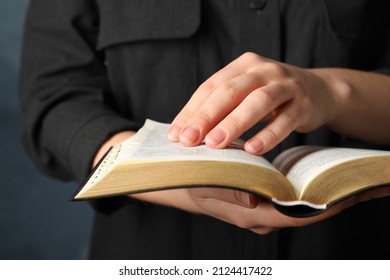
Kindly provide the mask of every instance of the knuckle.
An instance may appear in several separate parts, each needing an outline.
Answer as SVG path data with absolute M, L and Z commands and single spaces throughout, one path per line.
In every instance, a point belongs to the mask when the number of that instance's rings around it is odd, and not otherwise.
M 252 220 L 250 219 L 244 209 L 243 211 L 240 206 L 240 209 L 237 208 L 237 211 L 233 212 L 228 214 L 230 223 L 231 223 L 240 228 L 245 229 L 249 229 L 254 228 L 254 224 Z
M 198 90 L 203 93 L 207 93 L 210 94 L 216 87 L 213 82 L 209 81 L 207 81 L 203 83 L 199 86 Z
M 270 73 L 274 76 L 281 78 L 281 77 L 285 77 L 289 76 L 289 72 L 288 70 L 283 64 L 279 63 L 272 62 L 268 62 L 263 64 L 263 66 L 266 72 L 266 73 Z
M 248 51 L 244 53 L 240 56 L 244 59 L 252 59 L 260 57 L 256 54 L 256 53 Z
M 296 128 L 296 124 L 297 120 L 296 121 L 296 116 L 291 114 L 292 113 L 285 113 L 283 116 L 285 124 L 286 127 L 291 128 L 291 130 L 295 129 Z
M 269 87 L 263 87 L 258 90 L 254 92 L 255 96 L 258 100 L 258 102 L 264 106 L 266 108 L 272 108 L 275 101 L 276 100 L 275 95 L 275 91 L 273 90 Z
M 237 116 L 233 114 L 229 114 L 225 119 L 225 124 L 228 123 L 228 127 L 232 127 L 236 130 L 241 130 L 243 128 L 244 124 L 243 125 L 243 120 L 241 119 Z
M 244 229 L 249 229 L 253 227 L 253 223 L 243 218 L 239 217 L 233 219 L 233 223 L 238 227 Z
M 271 143 L 279 143 L 281 138 L 281 134 L 277 131 L 271 126 L 264 128 L 264 132 L 267 136 L 268 142 Z
M 253 52 L 246 52 L 242 54 L 239 59 L 244 63 L 249 64 L 262 62 L 264 59 L 263 57 Z
M 226 83 L 222 85 L 221 85 L 219 89 L 219 91 L 225 95 L 228 98 L 232 101 L 236 101 L 240 94 L 240 93 L 236 86 L 232 83 Z
M 212 123 L 212 118 L 209 112 L 202 110 L 200 110 L 193 114 L 192 118 L 198 122 L 202 123 L 203 124 L 208 124 Z

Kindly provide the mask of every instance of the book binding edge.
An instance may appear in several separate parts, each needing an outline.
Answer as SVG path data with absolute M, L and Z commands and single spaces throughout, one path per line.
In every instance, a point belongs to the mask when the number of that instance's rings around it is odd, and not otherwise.
M 305 201 L 300 200 L 294 201 L 281 201 L 273 197 L 272 202 L 275 208 L 282 213 L 289 216 L 294 217 L 309 217 L 317 215 L 327 210 L 328 206 L 327 204 L 316 204 Z

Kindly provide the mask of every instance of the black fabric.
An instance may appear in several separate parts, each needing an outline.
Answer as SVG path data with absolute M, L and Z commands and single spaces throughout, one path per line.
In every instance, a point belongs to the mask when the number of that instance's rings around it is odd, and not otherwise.
M 346 210 L 339 215 L 318 223 L 301 228 L 293 228 L 283 229 L 268 235 L 260 236 L 256 234 L 216 220 L 209 217 L 190 214 L 164 207 L 130 200 L 127 206 L 121 208 L 111 215 L 107 215 L 99 212 L 95 215 L 92 243 L 90 258 L 95 259 L 389 259 L 390 239 L 389 241 L 390 225 L 387 218 L 390 200 L 386 198 L 363 203 Z
M 212 74 L 243 53 L 252 51 L 264 56 L 302 67 L 344 67 L 390 74 L 390 30 L 389 5 L 387 1 L 358 0 L 347 4 L 342 1 L 320 0 L 268 0 L 263 9 L 254 9 L 250 0 L 166 0 L 114 0 L 31 0 L 26 23 L 20 82 L 20 98 L 23 117 L 23 140 L 31 157 L 44 173 L 62 179 L 73 179 L 81 182 L 87 175 L 92 157 L 103 142 L 112 134 L 126 129 L 137 130 L 146 118 L 170 123 L 199 85 Z M 93 201 L 96 212 L 90 258 L 172 259 L 288 258 L 388 258 L 390 250 L 390 226 L 386 214 L 390 209 L 389 199 L 382 199 L 356 206 L 326 221 L 302 228 L 282 230 L 262 237 L 208 217 L 194 215 L 122 197 Z M 265 157 L 272 159 L 281 151 L 293 146 L 304 144 L 371 147 L 366 143 L 337 134 L 323 127 L 309 134 L 293 133 Z M 248 138 L 261 125 L 245 134 Z

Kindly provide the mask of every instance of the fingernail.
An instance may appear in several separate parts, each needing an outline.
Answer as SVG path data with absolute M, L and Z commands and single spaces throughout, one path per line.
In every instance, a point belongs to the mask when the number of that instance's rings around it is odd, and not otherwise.
M 190 145 L 194 143 L 198 140 L 200 133 L 199 129 L 197 127 L 193 126 L 189 126 L 180 134 L 179 139 L 182 144 L 186 145 Z
M 258 202 L 258 201 L 257 197 L 252 194 L 240 191 L 238 191 L 236 192 L 237 198 L 243 205 L 244 206 L 248 208 L 254 208 L 257 206 Z
M 174 125 L 169 129 L 168 134 L 168 139 L 171 141 L 177 142 L 179 139 L 179 133 L 182 128 L 183 127 L 179 124 L 176 124 Z
M 223 130 L 219 128 L 215 128 L 206 136 L 205 141 L 206 144 L 212 146 L 216 146 L 224 141 L 226 137 L 226 132 Z
M 263 142 L 259 139 L 255 138 L 251 140 L 245 145 L 245 150 L 250 153 L 253 154 L 259 154 L 263 150 L 264 146 Z

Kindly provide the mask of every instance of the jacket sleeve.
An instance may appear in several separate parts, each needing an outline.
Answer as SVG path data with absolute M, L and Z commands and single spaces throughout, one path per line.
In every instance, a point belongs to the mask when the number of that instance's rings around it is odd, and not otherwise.
M 104 57 L 95 48 L 98 35 L 98 20 L 96 4 L 91 0 L 32 0 L 26 17 L 19 83 L 19 96 L 22 119 L 22 141 L 29 155 L 44 174 L 64 180 L 74 179 L 80 182 L 87 176 L 93 156 L 104 141 L 115 132 L 138 129 L 139 125 L 118 115 L 110 105 L 110 85 L 104 68 Z

